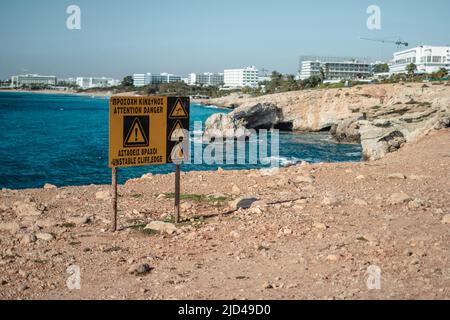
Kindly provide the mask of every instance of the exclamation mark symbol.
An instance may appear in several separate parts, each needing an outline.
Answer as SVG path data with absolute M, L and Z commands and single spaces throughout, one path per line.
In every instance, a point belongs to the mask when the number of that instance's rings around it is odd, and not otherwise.
M 139 141 L 138 140 L 138 130 L 139 129 L 135 128 L 135 142 Z

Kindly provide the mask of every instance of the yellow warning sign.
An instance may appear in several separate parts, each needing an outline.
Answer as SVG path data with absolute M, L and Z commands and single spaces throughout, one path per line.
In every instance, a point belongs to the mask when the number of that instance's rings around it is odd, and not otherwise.
M 169 117 L 172 118 L 187 118 L 188 116 L 188 114 L 185 107 L 182 102 L 181 99 L 178 99 L 173 108 L 171 112 Z
M 189 97 L 144 96 L 114 96 L 110 98 L 109 119 L 109 167 L 122 167 L 164 164 L 172 161 L 171 156 L 175 146 L 181 142 L 189 142 Z M 189 157 L 189 148 L 185 152 L 177 150 L 175 158 Z
M 171 141 L 181 141 L 187 138 L 185 135 L 185 132 L 181 122 L 179 121 L 177 121 L 171 131 L 169 135 Z
M 120 96 L 114 96 L 110 98 L 109 127 L 109 166 L 114 167 L 141 166 L 145 165 L 162 164 L 167 163 L 167 151 L 172 151 L 167 149 L 167 124 L 168 108 L 167 97 L 149 96 L 136 97 Z

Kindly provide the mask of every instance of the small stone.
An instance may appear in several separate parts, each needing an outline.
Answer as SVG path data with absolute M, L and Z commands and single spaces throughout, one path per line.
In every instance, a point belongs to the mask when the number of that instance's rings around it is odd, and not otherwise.
M 230 234 L 231 237 L 235 238 L 239 238 L 240 236 L 240 234 L 239 233 L 235 231 L 231 231 Z
M 143 230 L 148 229 L 156 231 L 163 233 L 166 233 L 170 235 L 177 232 L 178 230 L 175 225 L 171 223 L 167 223 L 160 221 L 153 221 L 147 225 Z
M 365 179 L 365 176 L 363 175 L 359 175 L 355 178 L 358 180 L 362 180 Z
M 258 200 L 257 198 L 249 197 L 248 198 L 244 197 L 240 197 L 230 203 L 230 208 L 231 206 L 232 210 L 237 210 L 241 208 L 243 209 L 247 209 L 251 207 L 252 204 Z
M 314 228 L 320 230 L 326 230 L 327 228 L 327 226 L 323 223 L 318 222 L 314 222 L 313 225 Z
M 147 173 L 143 175 L 142 174 L 141 179 L 150 179 L 154 176 L 153 175 L 152 173 Z
M 250 210 L 251 213 L 256 214 L 262 214 L 263 212 L 261 208 L 259 207 L 251 207 Z
M 442 223 L 445 224 L 450 224 L 450 214 L 446 214 L 442 219 Z
M 155 198 L 159 199 L 163 199 L 166 198 L 165 194 L 160 194 Z
M 424 201 L 421 200 L 416 198 L 412 201 L 408 203 L 408 207 L 412 209 L 418 209 L 422 207 L 423 205 L 424 207 Z
M 365 200 L 359 199 L 355 199 L 354 202 L 355 205 L 362 206 L 367 206 L 368 204 Z
M 97 200 L 101 200 L 105 201 L 110 199 L 111 198 L 110 191 L 106 190 L 102 190 L 104 191 L 100 191 L 96 192 L 95 197 Z
M 43 189 L 49 190 L 52 189 L 57 189 L 57 186 L 56 186 L 52 184 L 46 183 L 43 187 Z
M 149 265 L 144 263 L 145 264 L 136 264 L 130 267 L 128 270 L 129 273 L 135 275 L 144 275 L 149 273 L 152 269 Z
M 390 174 L 388 175 L 388 179 L 397 179 L 402 180 L 406 179 L 406 176 L 400 173 L 393 173 L 395 174 Z
M 68 222 L 71 223 L 76 224 L 74 225 L 78 226 L 90 223 L 91 220 L 90 217 L 73 217 L 68 219 Z
M 180 204 L 180 209 L 186 211 L 192 208 L 193 208 L 193 204 L 189 202 L 184 202 Z
M 36 226 L 38 226 L 40 228 L 52 228 L 58 225 L 58 221 L 52 218 L 46 218 L 48 219 L 37 220 L 36 222 Z
M 411 201 L 411 198 L 406 194 L 402 192 L 400 193 L 395 193 L 390 196 L 388 200 L 387 199 L 388 204 L 392 205 L 401 204 Z
M 333 195 L 330 195 L 323 198 L 322 203 L 323 205 L 332 206 L 336 205 L 340 203 L 340 199 L 338 197 Z
M 273 289 L 273 285 L 271 283 L 267 282 L 266 281 L 263 285 L 263 289 Z
M 54 236 L 52 234 L 48 233 L 38 233 L 35 235 L 38 240 L 49 241 L 50 241 L 54 239 Z
M 286 228 L 283 229 L 283 234 L 288 235 L 293 234 L 293 233 L 292 229 Z
M 233 184 L 231 192 L 234 195 L 239 195 L 241 192 L 240 188 L 237 185 Z
M 307 175 L 308 176 L 299 175 L 301 176 L 296 176 L 293 178 L 294 182 L 299 183 L 314 183 L 315 180 L 313 176 Z
M 326 259 L 326 260 L 331 262 L 335 262 L 339 259 L 337 255 L 331 254 L 327 256 Z

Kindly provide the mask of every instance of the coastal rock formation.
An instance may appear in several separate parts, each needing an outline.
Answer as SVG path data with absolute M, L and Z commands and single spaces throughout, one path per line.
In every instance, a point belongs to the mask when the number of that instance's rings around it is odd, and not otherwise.
M 281 109 L 270 103 L 249 103 L 251 104 L 244 105 L 236 109 L 228 115 L 221 113 L 215 114 L 208 118 L 205 124 L 205 137 L 210 138 L 214 136 L 222 135 L 225 137 L 238 137 L 251 135 L 247 129 L 269 129 L 274 127 L 282 121 L 283 117 Z
M 205 123 L 205 132 L 208 137 L 212 132 L 225 134 L 227 130 L 232 129 L 242 135 L 247 135 L 246 129 L 275 128 L 286 131 L 330 131 L 337 142 L 361 143 L 365 160 L 378 160 L 388 153 L 398 150 L 404 144 L 415 140 L 431 131 L 449 127 L 450 121 L 450 86 L 446 84 L 433 85 L 424 89 L 422 84 L 413 83 L 411 84 L 392 84 L 357 86 L 352 88 L 309 90 L 268 95 L 252 98 L 235 96 L 217 99 L 218 105 L 239 106 L 228 114 L 215 114 Z M 216 100 L 212 98 L 207 104 L 214 104 Z

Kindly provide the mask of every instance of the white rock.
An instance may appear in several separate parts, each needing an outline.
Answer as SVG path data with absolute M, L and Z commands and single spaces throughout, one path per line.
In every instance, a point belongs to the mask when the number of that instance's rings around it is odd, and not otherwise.
M 72 223 L 78 226 L 81 225 L 88 224 L 91 220 L 91 218 L 89 217 L 72 217 L 68 219 L 69 224 L 70 223 Z
M 388 204 L 392 205 L 401 204 L 411 201 L 411 198 L 406 194 L 402 192 L 400 193 L 395 193 L 390 196 L 388 200 Z
M 58 225 L 58 221 L 55 221 L 57 220 L 50 218 L 46 218 L 48 219 L 38 220 L 37 220 L 35 224 L 39 227 L 42 228 L 50 228 L 54 227 Z
M 331 262 L 335 262 L 340 258 L 337 255 L 331 254 L 327 256 L 326 259 L 326 260 Z
M 48 233 L 38 233 L 35 235 L 38 240 L 49 241 L 50 241 L 54 239 L 54 236 L 52 234 Z
M 56 186 L 52 184 L 46 183 L 43 187 L 43 189 L 48 189 L 46 190 L 51 189 L 57 189 L 57 186 Z
M 327 226 L 323 223 L 318 222 L 314 222 L 313 225 L 314 228 L 320 230 L 326 230 L 327 228 Z
M 332 206 L 339 204 L 341 202 L 339 198 L 338 197 L 333 195 L 330 195 L 323 198 L 322 203 L 323 205 Z
M 230 234 L 231 237 L 235 238 L 239 238 L 240 236 L 240 234 L 239 233 L 235 231 L 231 231 Z
M 14 212 L 19 216 L 37 216 L 42 214 L 42 211 L 38 209 L 37 204 L 29 200 L 27 201 L 21 201 L 14 203 L 13 208 Z
M 402 180 L 406 179 L 406 176 L 400 173 L 393 173 L 395 174 L 390 174 L 388 175 L 388 179 L 397 179 Z
M 177 229 L 175 225 L 171 223 L 167 223 L 160 221 L 153 221 L 147 225 L 144 229 L 148 229 L 156 231 L 163 233 L 166 233 L 170 235 L 177 232 L 178 229 Z
M 103 200 L 103 201 L 111 199 L 111 195 L 109 190 L 102 190 L 104 191 L 100 191 L 96 192 L 95 197 L 98 200 Z
M 153 175 L 152 173 L 148 173 L 143 175 L 142 174 L 141 179 L 150 179 L 154 176 Z

